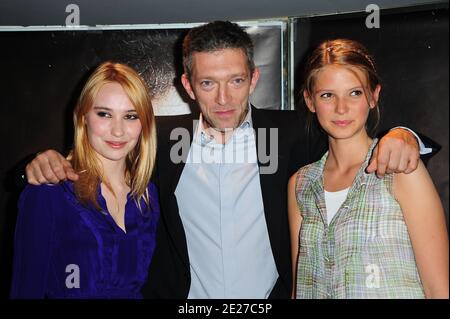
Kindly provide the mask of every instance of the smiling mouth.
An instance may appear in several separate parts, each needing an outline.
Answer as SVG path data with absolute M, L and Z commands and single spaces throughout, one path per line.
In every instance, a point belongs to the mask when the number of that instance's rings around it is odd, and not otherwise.
M 106 142 L 111 148 L 118 149 L 122 148 L 128 143 L 126 142 L 118 142 L 106 141 Z

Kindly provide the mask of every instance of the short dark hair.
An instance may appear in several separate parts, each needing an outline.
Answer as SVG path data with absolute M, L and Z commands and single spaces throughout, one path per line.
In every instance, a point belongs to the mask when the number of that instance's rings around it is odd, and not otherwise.
M 110 47 L 110 51 L 114 60 L 120 61 L 137 70 L 143 78 L 150 89 L 150 93 L 152 98 L 163 96 L 174 84 L 177 75 L 181 70 L 180 62 L 181 58 L 181 42 L 182 30 L 177 30 L 173 29 L 167 30 L 156 30 L 149 30 L 137 31 L 130 33 L 123 33 L 117 32 L 112 34 Z
M 191 29 L 184 38 L 183 45 L 183 62 L 184 70 L 190 79 L 192 72 L 192 55 L 196 52 L 212 52 L 225 49 L 239 49 L 243 50 L 247 58 L 247 63 L 251 73 L 253 73 L 255 66 L 253 59 L 253 53 L 254 49 L 252 40 L 245 30 L 237 24 L 227 21 L 215 21 Z

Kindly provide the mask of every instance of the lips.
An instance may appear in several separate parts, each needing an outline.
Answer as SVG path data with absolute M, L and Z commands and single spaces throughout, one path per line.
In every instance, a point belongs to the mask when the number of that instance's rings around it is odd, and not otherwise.
M 342 127 L 348 126 L 352 121 L 350 120 L 337 120 L 335 121 L 331 121 L 336 125 Z
M 120 149 L 124 147 L 127 143 L 125 142 L 118 142 L 110 141 L 106 141 L 107 144 L 112 148 L 116 149 Z
M 233 115 L 234 111 L 232 108 L 231 110 L 219 111 L 215 111 L 215 114 L 219 116 L 224 116 L 224 117 Z

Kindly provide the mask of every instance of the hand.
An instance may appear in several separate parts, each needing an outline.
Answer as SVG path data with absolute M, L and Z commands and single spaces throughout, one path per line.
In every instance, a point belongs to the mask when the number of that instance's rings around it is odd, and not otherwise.
M 417 169 L 420 156 L 418 143 L 414 135 L 410 132 L 400 128 L 389 131 L 378 143 L 373 152 L 369 165 L 366 170 L 369 173 L 376 171 L 377 176 L 381 178 L 387 173 L 410 173 Z
M 26 174 L 28 183 L 35 185 L 54 183 L 55 184 L 67 179 L 74 181 L 78 180 L 78 175 L 74 171 L 69 161 L 67 161 L 59 152 L 52 150 L 48 150 L 41 153 L 26 166 Z

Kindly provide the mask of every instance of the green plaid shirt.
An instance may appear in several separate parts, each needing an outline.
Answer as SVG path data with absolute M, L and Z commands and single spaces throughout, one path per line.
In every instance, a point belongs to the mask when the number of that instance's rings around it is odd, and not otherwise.
M 399 203 L 395 200 L 392 190 L 393 174 L 387 174 L 383 179 L 378 179 L 375 174 L 366 174 L 365 170 L 377 140 L 375 139 L 362 166 L 359 170 L 344 202 L 328 226 L 323 184 L 323 170 L 328 152 L 319 161 L 301 168 L 298 175 L 296 187 L 297 200 L 303 219 L 299 236 L 299 259 L 297 269 L 297 298 L 424 298 L 424 293 L 416 265 L 412 247 L 407 229 Z

